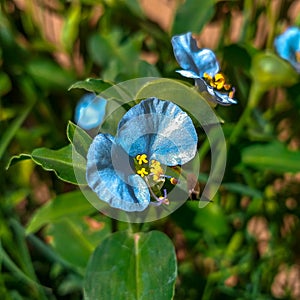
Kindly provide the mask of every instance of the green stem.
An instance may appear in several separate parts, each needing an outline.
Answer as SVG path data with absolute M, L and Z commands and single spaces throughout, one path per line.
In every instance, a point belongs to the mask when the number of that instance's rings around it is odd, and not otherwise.
M 249 100 L 245 109 L 243 113 L 230 136 L 229 143 L 231 144 L 235 144 L 243 131 L 244 127 L 251 117 L 251 113 L 253 109 L 257 107 L 258 104 L 263 93 L 263 89 L 261 89 L 259 85 L 257 85 L 254 81 L 254 83 L 251 87 L 249 96 Z

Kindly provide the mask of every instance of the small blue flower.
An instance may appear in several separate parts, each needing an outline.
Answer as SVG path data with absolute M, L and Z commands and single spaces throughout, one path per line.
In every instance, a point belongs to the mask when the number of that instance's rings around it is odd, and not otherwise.
M 119 123 L 115 138 L 109 134 L 98 134 L 94 139 L 88 151 L 86 176 L 88 184 L 93 191 L 97 194 L 99 198 L 107 203 L 112 207 L 127 211 L 141 211 L 147 208 L 149 204 L 156 205 L 169 204 L 166 188 L 161 191 L 165 178 L 169 178 L 172 184 L 176 184 L 176 179 L 165 175 L 165 167 L 185 164 L 195 156 L 197 148 L 197 135 L 193 123 L 189 116 L 173 103 L 155 98 L 148 98 L 131 108 L 122 118 Z
M 279 55 L 280 56 L 284 59 L 290 62 L 296 70 L 296 71 L 300 73 L 300 29 L 297 27 L 289 27 L 284 33 L 280 35 L 275 38 L 274 43 L 275 48 Z
M 224 75 L 220 72 L 220 68 L 215 55 L 213 51 L 205 48 L 199 49 L 195 40 L 192 36 L 193 33 L 189 32 L 185 34 L 173 36 L 171 40 L 175 57 L 178 63 L 184 69 L 176 71 L 182 75 L 182 76 L 195 79 L 195 83 L 201 93 L 205 93 L 209 100 L 224 105 L 229 105 L 238 103 L 233 98 L 235 90 L 230 84 L 226 83 Z
M 78 103 L 75 109 L 74 119 L 77 125 L 86 130 L 90 130 L 99 126 L 100 126 L 103 121 L 105 114 L 106 105 L 107 101 L 103 98 L 99 97 L 92 93 L 88 93 L 83 96 Z

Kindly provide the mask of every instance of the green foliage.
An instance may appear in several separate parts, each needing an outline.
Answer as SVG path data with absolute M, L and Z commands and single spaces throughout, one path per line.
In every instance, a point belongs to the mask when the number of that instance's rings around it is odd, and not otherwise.
M 209 0 L 204 2 L 200 4 L 199 2 L 191 0 L 187 0 L 180 6 L 175 18 L 172 30 L 172 34 L 181 34 L 189 31 L 194 32 L 199 32 L 203 29 L 204 25 L 208 23 L 213 16 L 215 11 L 215 4 L 216 0 Z
M 81 216 L 85 216 L 90 214 L 94 212 L 95 210 L 80 191 L 72 191 L 74 192 L 65 193 L 54 198 L 48 203 L 42 207 L 34 214 L 29 222 L 28 222 L 26 230 L 27 233 L 33 233 L 39 230 L 46 224 L 53 223 L 51 222 L 61 221 L 67 217 Z
M 299 167 L 298 163 L 300 158 L 300 151 L 290 151 L 282 144 L 277 142 L 273 142 L 265 145 L 252 145 L 243 149 L 242 156 L 242 161 L 244 164 L 260 170 L 272 171 L 280 174 L 286 172 L 295 173 L 299 172 Z
M 282 32 L 283 25 L 299 22 L 299 16 L 292 20 L 293 1 L 282 1 L 281 8 L 274 10 L 272 1 L 174 1 L 175 8 L 167 29 L 162 29 L 144 9 L 142 0 L 81 0 L 77 1 L 57 1 L 53 4 L 40 1 L 38 6 L 28 1 L 0 1 L 0 166 L 2 174 L 0 181 L 0 203 L 1 261 L 0 294 L 3 299 L 93 299 L 188 299 L 298 299 L 297 288 L 300 279 L 290 280 L 299 260 L 299 159 L 299 124 L 300 92 L 299 75 L 288 62 L 278 56 L 273 46 L 274 35 Z M 145 224 L 127 224 L 110 218 L 96 209 L 102 201 L 95 196 L 92 204 L 86 199 L 95 194 L 85 188 L 86 155 L 95 132 L 87 132 L 72 122 L 75 106 L 84 92 L 93 92 L 108 99 L 105 121 L 98 130 L 114 135 L 119 121 L 124 113 L 141 99 L 154 96 L 174 102 L 191 115 L 199 136 L 199 150 L 200 170 L 193 197 L 171 215 L 158 221 Z M 211 108 L 205 94 L 199 94 L 191 80 L 186 80 L 175 72 L 179 67 L 173 56 L 170 40 L 172 35 L 188 32 L 198 34 L 201 47 L 213 47 L 226 78 L 236 89 L 237 106 Z M 225 174 L 221 186 L 214 187 L 214 180 L 207 190 L 206 185 L 215 166 L 215 179 L 226 162 Z M 213 195 L 213 202 L 199 208 L 198 191 Z M 203 30 L 211 27 L 219 30 L 216 36 L 203 38 Z M 222 136 L 213 126 L 222 121 Z M 136 85 L 129 87 L 125 80 L 138 79 Z M 259 29 L 262 22 L 266 28 L 263 35 Z M 161 18 L 168 18 L 167 12 L 162 12 Z
M 172 243 L 163 233 L 156 231 L 152 231 L 148 233 L 141 233 L 129 234 L 126 232 L 119 232 L 112 235 L 103 241 L 99 247 L 97 247 L 89 262 L 84 287 L 85 299 L 97 299 L 100 295 L 105 299 L 162 299 L 172 299 L 174 292 L 174 286 L 177 273 L 176 258 L 174 248 Z

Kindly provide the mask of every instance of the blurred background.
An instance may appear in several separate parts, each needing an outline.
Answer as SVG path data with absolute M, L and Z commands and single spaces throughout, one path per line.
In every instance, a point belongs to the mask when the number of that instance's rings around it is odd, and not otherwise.
M 82 299 L 82 285 L 86 264 L 96 245 L 112 231 L 126 229 L 127 225 L 107 218 L 82 202 L 76 211 L 69 212 L 63 201 L 69 197 L 76 199 L 83 198 L 76 186 L 59 180 L 53 172 L 47 172 L 30 160 L 23 160 L 6 170 L 10 158 L 21 153 L 30 153 L 37 147 L 58 149 L 67 144 L 66 126 L 73 118 L 75 107 L 85 91 L 77 89 L 67 90 L 75 82 L 90 77 L 119 82 L 134 78 L 152 76 L 183 79 L 175 72 L 179 67 L 174 57 L 170 40 L 172 35 L 193 31 L 200 47 L 210 48 L 215 51 L 224 72 L 236 89 L 237 106 L 216 107 L 216 112 L 224 122 L 223 127 L 228 144 L 227 165 L 223 183 L 213 203 L 199 210 L 197 201 L 189 201 L 169 217 L 146 225 L 147 229 L 157 229 L 166 233 L 172 240 L 176 249 L 178 264 L 178 275 L 174 299 L 300 299 L 300 247 L 298 241 L 300 237 L 300 83 L 298 74 L 291 73 L 273 81 L 273 71 L 268 71 L 273 62 L 261 60 L 257 68 L 257 57 L 268 53 L 277 54 L 273 46 L 274 38 L 290 26 L 300 26 L 300 1 L 282 0 L 229 0 L 182 1 L 178 0 L 0 0 L 0 169 L 0 231 L 1 235 L 0 254 L 1 262 L 0 291 L 1 299 Z M 210 161 L 209 146 L 204 135 L 199 137 L 202 144 L 199 189 L 203 188 Z M 241 121 L 243 112 L 248 109 L 249 96 L 255 84 L 263 85 L 263 91 L 249 115 Z M 243 125 L 243 130 L 236 135 L 233 144 L 230 138 L 238 123 Z M 286 76 L 293 77 L 292 83 L 286 83 Z M 52 207 L 50 203 L 57 203 L 58 207 Z M 277 68 L 279 74 L 285 73 Z

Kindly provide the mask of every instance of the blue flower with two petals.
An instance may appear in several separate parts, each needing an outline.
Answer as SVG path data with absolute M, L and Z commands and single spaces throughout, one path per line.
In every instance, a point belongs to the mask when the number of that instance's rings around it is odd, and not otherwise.
M 290 62 L 299 74 L 300 72 L 300 29 L 297 27 L 289 27 L 284 33 L 276 37 L 274 41 L 274 45 L 277 52 L 282 58 Z
M 75 109 L 74 119 L 76 124 L 82 128 L 86 130 L 90 130 L 97 127 L 101 125 L 104 119 L 107 100 L 104 99 L 92 93 L 88 93 L 83 96 L 79 101 Z
M 182 75 L 182 76 L 195 79 L 195 83 L 201 93 L 204 92 L 207 94 L 209 100 L 224 105 L 229 105 L 238 103 L 233 98 L 235 90 L 231 85 L 226 82 L 224 75 L 220 72 L 220 68 L 215 55 L 213 51 L 205 48 L 199 49 L 195 40 L 192 36 L 193 33 L 189 32 L 185 34 L 173 36 L 171 40 L 175 57 L 178 63 L 184 69 L 176 71 Z
M 136 211 L 144 211 L 150 204 L 154 205 L 169 204 L 166 189 L 161 191 L 165 179 L 171 176 L 165 175 L 166 166 L 173 166 L 182 165 L 194 158 L 197 150 L 197 135 L 191 118 L 174 103 L 154 98 L 148 98 L 131 108 L 122 118 L 119 123 L 116 136 L 100 133 L 94 139 L 88 151 L 86 176 L 88 184 L 98 197 L 112 207 L 131 212 Z M 171 183 L 176 184 L 175 178 L 169 178 Z

